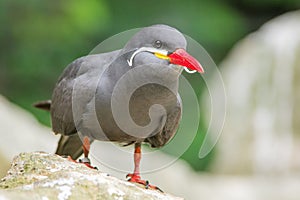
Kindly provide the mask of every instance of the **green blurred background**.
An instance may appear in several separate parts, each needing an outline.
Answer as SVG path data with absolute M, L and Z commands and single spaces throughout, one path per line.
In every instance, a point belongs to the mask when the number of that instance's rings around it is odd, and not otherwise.
M 196 0 L 186 1 L 160 1 L 156 0 L 146 1 L 135 0 L 129 1 L 105 0 L 62 0 L 45 1 L 37 0 L 0 0 L 0 94 L 4 95 L 11 101 L 32 112 L 40 122 L 48 126 L 50 125 L 49 113 L 38 110 L 32 107 L 33 102 L 50 98 L 55 82 L 66 65 L 76 58 L 86 55 L 98 44 L 110 36 L 129 29 L 160 23 L 168 24 L 177 28 L 197 41 L 206 49 L 217 64 L 222 60 L 235 43 L 246 35 L 256 30 L 265 22 L 276 16 L 288 11 L 300 8 L 300 0 L 232 0 L 200 1 Z M 210 161 L 213 157 L 213 152 L 203 160 L 198 160 L 198 151 L 204 134 L 198 134 L 193 144 L 182 157 L 186 160 L 197 170 L 208 170 Z M 200 132 L 205 129 L 205 125 L 201 123 Z M 201 88 L 197 88 L 197 93 L 201 96 Z

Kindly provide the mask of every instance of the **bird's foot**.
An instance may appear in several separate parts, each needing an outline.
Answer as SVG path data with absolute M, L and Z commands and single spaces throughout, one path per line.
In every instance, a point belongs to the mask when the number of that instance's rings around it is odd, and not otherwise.
M 152 189 L 157 190 L 161 192 L 163 192 L 159 187 L 149 184 L 149 181 L 147 180 L 142 180 L 140 176 L 140 175 L 134 173 L 132 174 L 127 174 L 126 177 L 129 182 L 132 182 L 140 184 L 145 186 L 145 189 Z
M 79 162 L 71 158 L 73 157 L 69 156 L 68 155 L 68 160 L 73 162 L 83 164 L 89 168 L 93 169 L 97 169 L 97 167 L 92 166 L 90 162 L 90 159 L 86 157 L 82 158 L 84 159 L 79 159 Z
M 82 158 L 84 159 L 79 159 L 79 163 L 85 164 L 86 166 L 92 169 L 94 169 L 98 170 L 98 168 L 91 165 L 90 159 L 87 157 Z

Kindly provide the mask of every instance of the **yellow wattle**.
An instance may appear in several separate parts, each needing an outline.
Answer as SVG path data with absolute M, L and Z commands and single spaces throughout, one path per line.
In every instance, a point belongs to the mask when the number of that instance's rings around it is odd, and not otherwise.
M 159 59 L 164 59 L 168 60 L 171 59 L 167 56 L 159 53 L 154 53 L 156 57 L 161 58 Z

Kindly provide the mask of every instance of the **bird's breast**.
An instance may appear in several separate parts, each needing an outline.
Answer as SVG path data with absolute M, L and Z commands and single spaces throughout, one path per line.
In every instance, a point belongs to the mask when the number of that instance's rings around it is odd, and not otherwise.
M 168 114 L 174 107 L 178 106 L 177 99 L 177 89 L 178 81 L 175 77 L 172 81 L 169 76 L 174 73 L 174 69 L 161 69 L 160 66 L 152 65 L 131 69 L 127 66 L 126 58 L 119 57 L 110 67 L 109 66 L 99 79 L 93 106 L 95 110 L 95 115 L 96 119 L 93 123 L 97 122 L 107 139 L 103 139 L 103 135 L 91 130 L 87 131 L 93 138 L 101 140 L 106 140 L 122 142 L 127 142 L 139 140 L 152 136 L 159 132 L 163 128 Z

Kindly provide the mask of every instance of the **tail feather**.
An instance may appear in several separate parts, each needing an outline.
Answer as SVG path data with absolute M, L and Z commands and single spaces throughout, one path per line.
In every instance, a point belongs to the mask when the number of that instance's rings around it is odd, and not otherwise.
M 50 111 L 51 107 L 51 100 L 47 100 L 45 101 L 41 101 L 33 104 L 34 107 L 38 108 L 43 110 Z
M 57 148 L 55 153 L 59 155 L 70 156 L 75 160 L 83 154 L 82 143 L 82 142 L 78 134 L 74 134 L 72 135 L 61 135 Z M 51 107 L 51 100 L 47 100 L 45 101 L 41 101 L 33 104 L 34 107 L 38 108 L 43 110 L 50 111 Z
M 70 136 L 63 135 L 61 136 L 57 147 L 56 154 L 61 155 L 70 156 L 75 160 L 83 154 L 82 143 L 82 142 L 78 134 L 73 134 L 75 135 L 68 135 Z
M 82 142 L 78 134 L 75 134 L 71 135 L 67 135 L 69 136 L 63 135 L 61 135 L 59 142 L 55 153 L 59 155 L 70 156 L 75 160 L 83 154 L 82 143 Z M 38 108 L 43 110 L 50 111 L 51 107 L 51 100 L 47 100 L 45 101 L 41 101 L 33 104 L 34 107 Z

